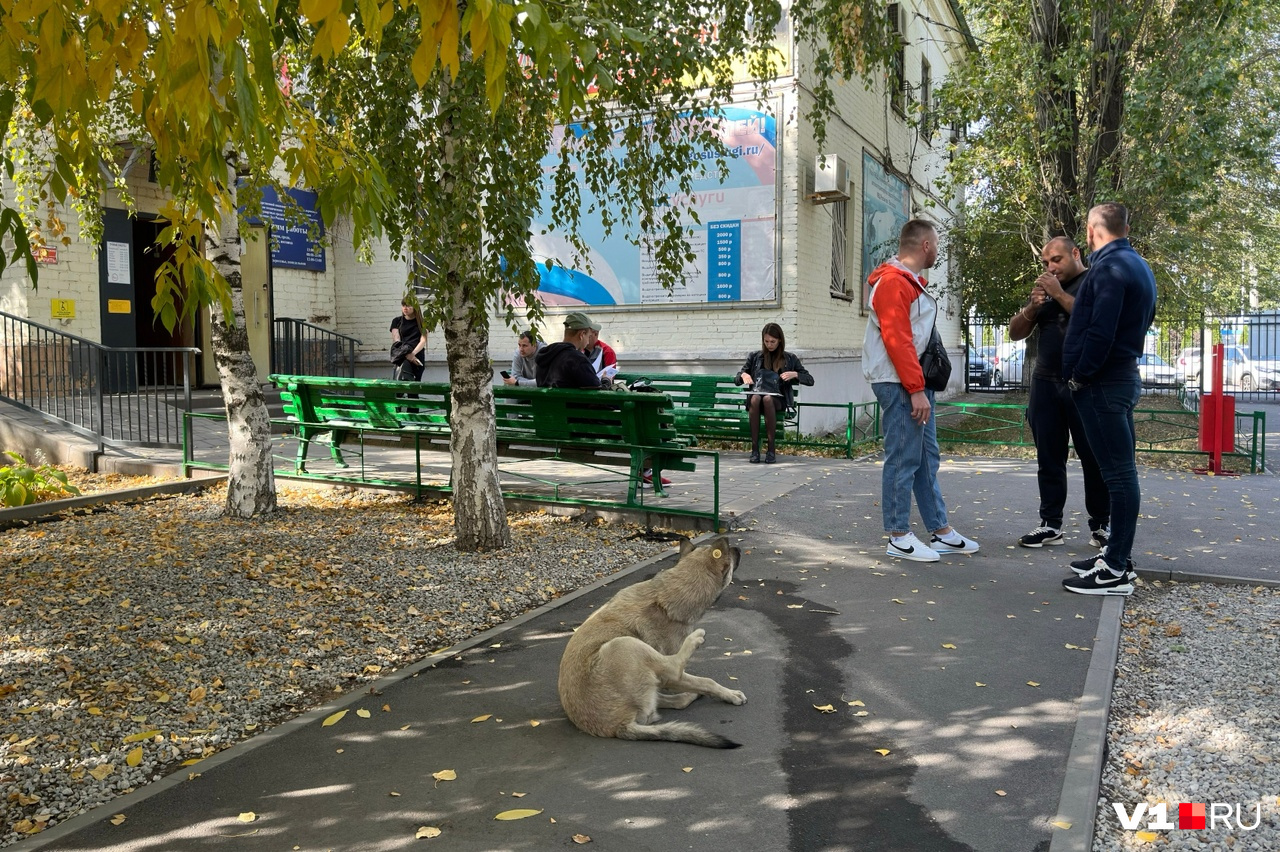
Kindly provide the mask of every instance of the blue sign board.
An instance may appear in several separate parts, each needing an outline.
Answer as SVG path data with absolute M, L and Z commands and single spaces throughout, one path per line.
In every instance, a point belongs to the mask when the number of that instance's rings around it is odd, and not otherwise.
M 288 195 L 296 202 L 298 210 L 307 217 L 308 222 L 298 222 L 295 214 L 292 223 L 286 215 L 286 208 L 273 187 L 263 187 L 261 204 L 262 216 L 272 227 L 272 240 L 271 261 L 273 266 L 318 271 L 326 271 L 325 250 L 321 241 L 324 234 L 324 224 L 317 209 L 317 194 L 312 191 L 293 189 L 287 190 Z
M 710 268 L 708 278 L 707 302 L 741 301 L 741 220 L 708 222 L 709 254 Z

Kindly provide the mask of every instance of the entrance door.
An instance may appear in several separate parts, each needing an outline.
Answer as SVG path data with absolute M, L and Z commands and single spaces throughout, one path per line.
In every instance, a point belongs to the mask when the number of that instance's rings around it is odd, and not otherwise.
M 99 279 L 101 330 L 101 344 L 110 347 L 133 347 L 137 345 L 135 312 L 136 304 L 135 272 L 133 258 L 133 231 L 128 212 L 122 209 L 108 208 L 103 211 L 103 240 L 99 250 Z M 131 353 L 108 353 L 101 363 L 92 368 L 102 370 L 102 387 L 106 393 L 133 393 L 137 387 L 136 361 Z
M 156 274 L 162 264 L 173 256 L 174 250 L 169 246 L 157 246 L 155 242 L 165 223 L 150 216 L 139 216 L 132 221 L 133 253 L 137 297 L 135 305 L 135 334 L 137 346 L 158 349 L 172 349 L 194 346 L 195 336 L 191 320 L 182 320 L 171 332 L 151 305 L 156 293 Z M 140 384 L 144 386 L 183 387 L 183 354 L 159 351 L 139 352 L 136 360 Z M 175 306 L 180 318 L 182 315 L 182 304 L 179 300 Z M 191 376 L 193 386 L 197 384 L 196 376 Z
M 259 382 L 265 383 L 272 370 L 273 311 L 272 306 L 272 273 L 270 263 L 270 230 L 262 226 L 243 226 L 243 252 L 241 259 L 242 292 L 250 353 L 255 365 Z M 206 381 L 218 383 L 218 374 L 213 354 L 211 334 L 208 322 L 204 322 L 200 331 L 201 360 Z M 212 310 L 221 310 L 216 305 Z

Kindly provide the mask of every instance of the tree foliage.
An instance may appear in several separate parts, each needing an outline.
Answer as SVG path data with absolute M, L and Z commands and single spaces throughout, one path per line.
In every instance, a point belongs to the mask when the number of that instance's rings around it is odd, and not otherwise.
M 1101 0 L 967 0 L 961 4 L 969 20 L 979 24 L 980 49 L 939 94 L 951 119 L 970 129 L 968 141 L 954 160 L 952 178 L 965 195 L 965 225 L 951 234 L 965 302 L 990 315 L 1005 316 L 1021 303 L 1035 276 L 1039 248 L 1050 235 L 1067 234 L 1083 242 L 1083 220 L 1091 205 L 1113 199 L 1129 206 L 1135 246 L 1151 261 L 1159 284 L 1162 317 L 1193 315 L 1204 309 L 1240 310 L 1251 296 L 1275 303 L 1280 262 L 1280 179 L 1280 82 L 1276 75 L 1280 25 L 1276 3 L 1154 0 L 1122 5 Z

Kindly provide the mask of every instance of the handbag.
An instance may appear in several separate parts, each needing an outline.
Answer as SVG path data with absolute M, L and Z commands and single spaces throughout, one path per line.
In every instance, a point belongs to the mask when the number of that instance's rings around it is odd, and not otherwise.
M 390 349 L 390 359 L 391 363 L 398 365 L 406 360 L 407 356 L 412 352 L 413 344 L 409 342 L 401 340 L 393 343 Z
M 942 391 L 946 389 L 952 372 L 952 366 L 937 329 L 935 319 L 930 338 L 919 358 L 926 389 L 937 391 Z

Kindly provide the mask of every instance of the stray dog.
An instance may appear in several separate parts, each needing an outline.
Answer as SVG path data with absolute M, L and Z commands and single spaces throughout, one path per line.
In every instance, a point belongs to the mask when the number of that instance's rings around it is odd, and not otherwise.
M 715 748 L 737 748 L 740 744 L 690 723 L 670 722 L 658 724 L 658 708 L 684 708 L 700 695 L 709 695 L 738 706 L 747 702 L 743 692 L 727 689 L 712 679 L 686 674 L 685 667 L 695 649 L 704 643 L 705 630 L 692 628 L 731 582 L 741 554 L 722 537 L 696 548 L 687 540 L 681 543 L 679 563 L 650 579 L 626 588 L 590 616 L 571 637 L 561 660 L 558 685 L 560 699 L 570 721 L 581 730 L 594 736 L 638 740 L 680 741 Z

